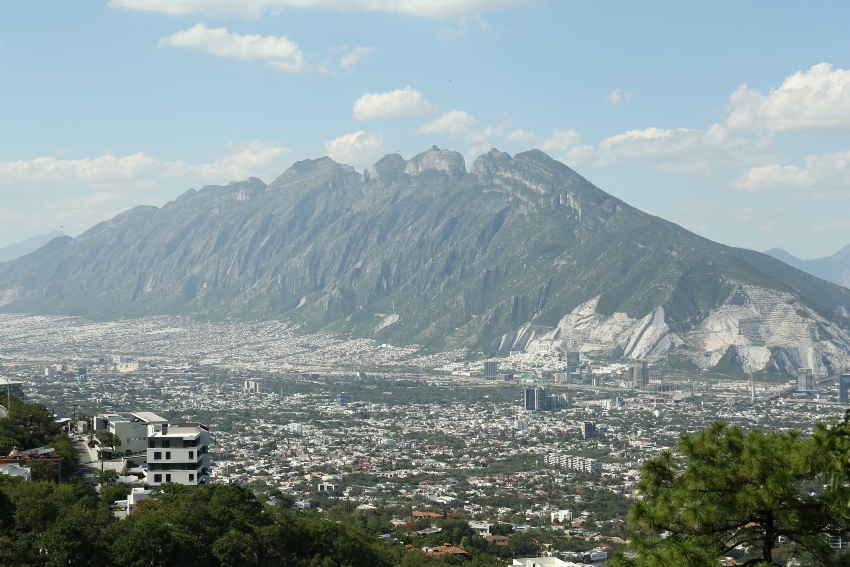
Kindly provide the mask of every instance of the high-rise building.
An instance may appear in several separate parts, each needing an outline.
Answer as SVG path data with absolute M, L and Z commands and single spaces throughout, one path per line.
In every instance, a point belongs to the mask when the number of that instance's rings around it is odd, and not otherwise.
M 580 365 L 580 353 L 577 351 L 568 351 L 566 354 L 567 372 L 577 373 Z
M 840 401 L 845 402 L 850 402 L 850 374 L 841 374 L 839 378 L 839 397 Z
M 496 380 L 498 373 L 498 362 L 489 360 L 484 362 L 484 379 L 491 380 Z
M 171 482 L 186 485 L 196 485 L 210 483 L 210 456 L 209 452 L 210 438 L 209 428 L 197 423 L 176 423 L 174 424 L 151 424 L 148 429 L 147 468 L 145 482 L 146 486 L 157 486 L 161 484 Z
M 535 410 L 545 410 L 549 409 L 548 404 L 548 400 L 546 394 L 545 388 L 536 388 L 535 393 Z
M 581 427 L 582 437 L 585 439 L 595 437 L 596 433 L 596 427 L 594 422 L 584 421 L 586 422 L 582 422 Z
M 535 388 L 525 388 L 524 391 L 523 405 L 523 409 L 528 410 L 535 410 Z
M 350 403 L 352 398 L 350 393 L 346 392 L 342 392 L 336 395 L 336 402 L 339 404 L 346 404 Z
M 642 388 L 648 384 L 649 377 L 648 364 L 646 361 L 634 361 L 629 370 L 629 381 L 633 386 L 633 387 L 638 389 Z
M 523 405 L 523 409 L 528 410 L 545 410 L 549 409 L 548 401 L 545 389 L 546 388 L 539 387 L 535 388 L 524 388 Z
M 797 390 L 800 392 L 814 392 L 815 388 L 813 368 L 799 368 L 797 371 Z

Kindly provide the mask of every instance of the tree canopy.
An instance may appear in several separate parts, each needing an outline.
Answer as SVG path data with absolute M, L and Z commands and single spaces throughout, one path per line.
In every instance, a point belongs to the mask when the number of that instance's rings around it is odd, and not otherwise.
M 678 456 L 669 450 L 643 464 L 637 499 L 630 512 L 630 523 L 638 528 L 630 542 L 638 557 L 632 559 L 620 558 L 619 563 L 638 566 L 701 565 L 716 567 L 719 558 L 732 555 L 743 565 L 779 565 L 780 556 L 794 555 L 814 561 L 820 565 L 837 565 L 841 559 L 830 546 L 829 537 L 850 531 L 850 516 L 847 505 L 849 493 L 844 483 L 828 483 L 835 458 L 828 449 L 826 429 L 821 428 L 814 437 L 804 438 L 797 432 L 767 433 L 757 429 L 745 434 L 739 427 L 716 422 L 700 433 L 682 435 L 678 444 Z

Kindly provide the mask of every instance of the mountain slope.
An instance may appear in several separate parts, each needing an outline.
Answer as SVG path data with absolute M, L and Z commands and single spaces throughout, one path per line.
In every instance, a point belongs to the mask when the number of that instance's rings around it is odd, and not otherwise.
M 49 233 L 36 236 L 21 242 L 8 245 L 0 249 L 0 262 L 10 261 L 30 253 L 36 250 L 49 242 L 55 238 L 65 236 L 64 232 L 58 231 L 52 231 Z
M 258 179 L 189 191 L 160 209 L 139 206 L 95 227 L 75 239 L 59 239 L 34 254 L 0 266 L 0 294 L 8 311 L 74 314 L 103 319 L 154 314 L 186 314 L 215 319 L 234 317 L 286 319 L 306 330 L 325 330 L 437 347 L 534 345 L 530 333 L 556 340 L 571 333 L 567 315 L 592 309 L 596 323 L 633 321 L 613 337 L 601 331 L 593 349 L 633 358 L 666 356 L 673 348 L 689 352 L 688 336 L 746 285 L 749 290 L 771 290 L 798 303 L 812 321 L 819 317 L 841 335 L 850 291 L 804 274 L 762 254 L 721 246 L 638 210 L 605 193 L 561 163 L 536 150 L 512 156 L 493 150 L 477 159 L 467 174 L 461 154 L 434 148 L 406 161 L 396 153 L 383 157 L 367 175 L 324 158 L 299 162 L 267 186 Z M 848 352 L 839 336 L 829 366 L 839 365 Z M 693 349 L 688 355 L 697 362 L 715 357 Z
M 802 260 L 779 248 L 770 249 L 765 253 L 791 266 L 820 278 L 850 289 L 850 245 L 847 245 L 830 257 L 821 258 L 810 260 Z

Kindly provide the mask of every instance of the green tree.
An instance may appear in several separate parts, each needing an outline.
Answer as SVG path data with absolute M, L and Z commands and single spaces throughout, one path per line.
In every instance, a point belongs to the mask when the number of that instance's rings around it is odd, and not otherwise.
M 110 447 L 113 452 L 115 451 L 116 447 L 120 447 L 122 443 L 119 437 L 113 433 L 107 430 L 99 432 L 96 434 L 101 443 Z
M 638 498 L 630 511 L 630 523 L 640 529 L 632 535 L 631 545 L 639 554 L 636 560 L 619 559 L 618 563 L 645 566 L 687 565 L 716 567 L 719 558 L 732 553 L 735 548 L 748 550 L 740 560 L 742 565 L 777 565 L 774 553 L 783 537 L 803 556 L 808 556 L 821 565 L 832 565 L 837 561 L 827 536 L 848 530 L 847 489 L 837 484 L 833 490 L 823 490 L 833 459 L 825 447 L 822 430 L 812 438 L 804 439 L 798 432 L 766 433 L 758 429 L 746 434 L 738 427 L 715 423 L 701 433 L 682 435 L 678 444 L 679 457 L 668 451 L 643 464 Z M 814 491 L 803 490 L 803 485 L 822 488 Z

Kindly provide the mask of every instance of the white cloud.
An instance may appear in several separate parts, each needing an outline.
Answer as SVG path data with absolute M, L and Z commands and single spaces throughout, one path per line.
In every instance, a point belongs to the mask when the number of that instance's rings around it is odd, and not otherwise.
M 45 230 L 60 229 L 69 234 L 76 234 L 131 207 L 141 204 L 160 206 L 192 186 L 198 187 L 207 183 L 220 184 L 253 176 L 269 181 L 281 173 L 289 164 L 288 149 L 257 141 L 241 146 L 229 145 L 223 157 L 204 163 L 190 163 L 183 160 L 160 160 L 142 153 L 123 156 L 108 154 L 92 158 L 64 159 L 45 157 L 29 160 L 0 162 L 0 193 L 3 197 L 3 207 L 0 211 L 0 237 L 13 241 L 20 240 L 20 235 L 31 235 L 35 226 Z
M 803 167 L 791 165 L 768 164 L 749 169 L 736 181 L 735 187 L 740 190 L 751 192 L 764 192 L 780 190 L 803 190 L 816 188 L 819 192 L 808 194 L 814 196 L 820 194 L 831 195 L 833 189 L 850 187 L 850 151 L 808 156 Z
M 516 144 L 528 144 L 533 143 L 535 138 L 534 134 L 521 129 L 517 129 L 512 131 L 507 134 L 506 138 L 508 142 Z
M 264 60 L 269 65 L 284 71 L 298 71 L 304 68 L 304 55 L 297 45 L 286 37 L 251 35 L 241 35 L 229 32 L 226 28 L 207 28 L 202 22 L 189 29 L 178 32 L 159 40 L 159 46 L 188 47 L 221 57 L 240 60 Z
M 743 130 L 763 129 L 769 131 L 832 132 L 850 133 L 850 70 L 834 69 L 827 63 L 821 63 L 804 72 L 799 71 L 786 78 L 780 87 L 765 95 L 744 84 L 731 95 L 727 105 L 729 113 L 727 124 L 733 128 Z
M 707 130 L 681 128 L 669 129 L 651 127 L 643 130 L 632 130 L 606 138 L 596 145 L 578 145 L 568 150 L 564 159 L 569 163 L 586 163 L 598 166 L 605 166 L 631 162 L 645 162 L 653 167 L 686 173 L 702 173 L 721 166 L 736 165 L 749 165 L 760 158 L 755 151 L 759 145 L 750 139 L 733 136 L 731 129 L 719 124 L 714 124 Z
M 455 138 L 461 139 L 474 144 L 482 145 L 502 136 L 503 126 L 478 126 L 474 118 L 467 111 L 454 110 L 442 114 L 418 129 L 418 133 L 429 134 L 447 134 Z
M 540 0 L 242 0 L 238 1 L 228 0 L 110 0 L 107 5 L 114 9 L 151 11 L 176 16 L 196 15 L 197 14 L 216 17 L 239 16 L 252 19 L 257 18 L 267 11 L 277 12 L 284 8 L 321 8 L 350 11 L 398 13 L 433 19 L 448 19 L 487 11 L 534 6 L 538 4 Z
M 566 151 L 578 146 L 581 144 L 580 135 L 575 129 L 570 129 L 566 130 L 556 130 L 546 139 L 539 148 L 544 151 Z
M 423 94 L 407 85 L 404 89 L 399 89 L 383 93 L 365 93 L 353 103 L 353 117 L 357 120 L 370 120 L 382 118 L 395 117 L 411 118 L 425 116 L 431 112 L 432 107 L 425 99 Z
M 370 166 L 383 155 L 383 138 L 380 133 L 370 134 L 364 131 L 360 131 L 343 135 L 332 140 L 325 142 L 325 147 L 329 157 L 338 162 L 352 165 L 359 168 Z
M 438 32 L 438 39 L 445 41 L 449 41 L 460 40 L 468 38 L 471 32 L 484 32 L 488 33 L 499 40 L 504 32 L 502 26 L 492 24 L 484 19 L 480 14 L 473 14 L 461 16 L 454 25 L 441 27 Z
M 375 51 L 373 47 L 367 46 L 362 46 L 360 47 L 356 47 L 352 49 L 339 58 L 339 63 L 344 69 L 349 70 L 356 65 L 369 60 L 373 57 Z
M 181 160 L 162 161 L 142 153 L 125 156 L 104 155 L 99 157 L 70 160 L 43 157 L 28 161 L 18 161 L 0 162 L 0 190 L 17 190 L 23 188 L 59 187 L 74 184 L 84 184 L 89 187 L 99 188 L 120 186 L 126 188 L 148 188 L 158 186 L 166 179 L 193 179 L 201 181 L 221 183 L 244 179 L 250 176 L 264 176 L 271 172 L 280 173 L 284 164 L 284 158 L 290 151 L 286 148 L 273 146 L 259 141 L 254 141 L 213 162 L 201 164 L 191 164 Z
M 606 96 L 606 100 L 611 104 L 616 105 L 623 103 L 630 103 L 632 100 L 632 93 L 619 89 L 615 89 Z

